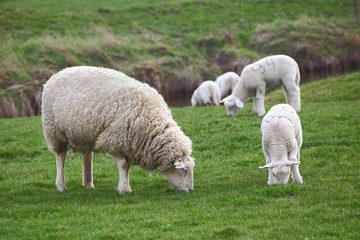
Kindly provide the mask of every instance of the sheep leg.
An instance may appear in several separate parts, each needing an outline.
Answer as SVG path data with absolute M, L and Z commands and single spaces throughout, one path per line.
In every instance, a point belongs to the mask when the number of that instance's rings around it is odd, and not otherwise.
M 198 105 L 197 102 L 197 101 L 194 96 L 192 96 L 191 101 L 192 106 L 194 107 Z
M 87 153 L 83 153 L 82 157 L 83 163 L 82 169 L 83 171 L 83 186 L 86 188 L 94 188 L 93 180 L 92 161 L 93 157 L 93 153 L 91 152 L 85 152 Z
M 260 85 L 262 86 L 258 86 L 256 90 L 256 100 L 257 106 L 258 116 L 263 116 L 265 113 L 264 99 L 265 93 L 265 85 Z
M 286 98 L 286 102 L 291 106 L 298 112 L 300 111 L 301 105 L 300 94 L 300 90 L 299 86 L 293 85 L 284 85 L 283 88 Z
M 302 185 L 303 183 L 302 176 L 300 174 L 299 169 L 299 165 L 293 165 L 292 167 L 291 165 L 291 169 L 293 181 L 296 185 L 297 184 Z
M 291 176 L 293 180 L 294 183 L 297 184 L 302 185 L 303 183 L 302 177 L 300 174 L 299 169 L 299 165 L 292 165 L 291 168 Z M 291 152 L 290 150 L 289 157 L 289 161 L 292 161 L 299 162 L 299 152 L 297 144 Z
M 131 192 L 129 176 L 130 164 L 129 164 L 124 156 L 122 156 L 117 158 L 117 163 L 119 171 L 119 177 L 118 188 L 118 192 L 123 195 L 127 194 L 127 193 Z
M 258 105 L 257 100 L 254 96 L 253 98 L 253 110 L 252 115 L 257 115 L 258 113 Z
M 66 150 L 61 151 L 63 152 L 56 153 L 56 166 L 57 170 L 56 181 L 56 186 L 58 191 L 61 192 L 66 192 L 66 185 L 65 180 L 64 171 L 66 156 Z
M 204 94 L 202 98 L 204 103 L 206 106 L 210 106 L 214 104 L 212 101 L 212 99 L 211 92 L 206 93 L 208 94 Z

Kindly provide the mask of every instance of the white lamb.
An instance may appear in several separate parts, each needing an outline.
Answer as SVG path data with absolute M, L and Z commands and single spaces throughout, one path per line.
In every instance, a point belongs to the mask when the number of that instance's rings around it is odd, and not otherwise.
M 218 106 L 220 101 L 220 90 L 218 86 L 214 81 L 209 80 L 200 84 L 200 85 L 194 92 L 192 96 L 191 101 L 192 106 L 214 105 Z
M 236 116 L 243 107 L 245 100 L 249 97 L 253 97 L 253 114 L 260 116 L 265 115 L 265 110 L 264 101 L 266 88 L 282 86 L 286 96 L 286 102 L 292 106 L 298 113 L 301 107 L 300 98 L 300 90 L 299 86 L 300 82 L 300 74 L 298 65 L 295 60 L 288 56 L 284 55 L 276 55 L 263 58 L 254 63 L 247 65 L 243 70 L 241 74 L 240 80 L 233 91 L 231 95 L 225 98 L 220 102 L 225 104 L 228 116 Z
M 173 119 L 170 111 L 161 95 L 148 85 L 131 78 L 120 72 L 104 68 L 82 66 L 67 68 L 53 75 L 44 86 L 42 98 L 42 121 L 44 135 L 50 149 L 56 153 L 57 172 L 56 183 L 58 191 L 62 192 L 66 191 L 64 169 L 66 154 L 69 148 L 82 153 L 83 161 L 83 186 L 93 188 L 92 160 L 93 152 L 100 151 L 107 152 L 116 158 L 119 171 L 119 177 L 118 190 L 120 194 L 125 194 L 131 191 L 129 179 L 129 170 L 131 165 L 137 165 L 149 171 L 156 170 L 160 171 L 166 180 L 177 189 L 183 191 L 193 191 L 193 169 L 195 165 L 191 156 L 192 148 L 192 142 L 182 131 Z
M 302 132 L 301 123 L 297 113 L 289 104 L 279 104 L 272 107 L 262 120 L 261 128 L 262 136 L 262 146 L 266 161 L 266 165 L 258 168 L 263 169 L 268 169 L 268 185 L 277 184 L 287 184 L 291 169 L 291 175 L 295 184 L 303 184 L 302 177 L 299 172 L 300 156 L 300 150 L 302 143 Z
M 226 72 L 218 77 L 215 81 L 218 85 L 220 89 L 221 99 L 231 94 L 234 89 L 236 85 L 240 79 L 239 75 L 234 72 Z

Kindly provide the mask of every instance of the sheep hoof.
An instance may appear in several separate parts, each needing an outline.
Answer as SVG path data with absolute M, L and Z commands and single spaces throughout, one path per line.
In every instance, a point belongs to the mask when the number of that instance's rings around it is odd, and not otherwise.
M 118 190 L 119 194 L 124 196 L 132 192 L 130 191 L 132 190 Z
M 301 179 L 297 180 L 294 180 L 294 184 L 302 185 L 303 184 L 303 180 Z
M 267 184 L 270 185 L 275 185 L 277 183 L 274 181 L 268 181 Z
M 120 192 L 119 190 L 119 194 L 123 196 L 125 196 L 129 194 L 130 193 L 132 192 L 130 191 L 124 191 Z
M 67 192 L 67 190 L 66 186 L 57 186 L 57 191 L 60 192 Z
M 86 184 L 82 186 L 86 189 L 94 189 L 95 188 L 93 184 Z

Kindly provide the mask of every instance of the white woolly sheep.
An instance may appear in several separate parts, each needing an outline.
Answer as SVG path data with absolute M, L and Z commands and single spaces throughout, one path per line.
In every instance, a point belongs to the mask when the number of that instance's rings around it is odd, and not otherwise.
M 300 119 L 295 110 L 289 104 L 279 104 L 272 107 L 262 120 L 261 128 L 262 136 L 262 146 L 266 161 L 266 165 L 258 168 L 263 169 L 268 169 L 268 185 L 277 184 L 287 184 L 289 178 L 290 170 L 294 183 L 299 184 L 303 183 L 302 177 L 299 172 L 300 156 L 300 150 L 302 143 L 302 131 Z
M 300 110 L 300 90 L 299 86 L 300 82 L 300 74 L 298 65 L 295 60 L 288 56 L 284 55 L 276 55 L 263 58 L 254 63 L 247 65 L 243 70 L 241 74 L 240 80 L 233 91 L 231 95 L 223 99 L 220 103 L 224 103 L 228 116 L 236 116 L 243 107 L 245 100 L 249 97 L 253 97 L 253 115 L 263 116 L 265 113 L 264 101 L 266 88 L 282 86 L 286 96 L 286 102 L 294 108 L 298 113 Z
M 220 90 L 221 98 L 221 99 L 231 94 L 234 89 L 236 85 L 240 79 L 239 75 L 234 72 L 227 72 L 223 74 L 216 78 L 215 82 L 218 84 Z
M 214 105 L 218 106 L 220 101 L 220 90 L 218 86 L 214 81 L 209 80 L 200 84 L 200 85 L 194 92 L 192 96 L 191 101 L 192 106 Z
M 92 160 L 93 152 L 101 151 L 109 153 L 116 158 L 119 172 L 118 190 L 120 194 L 125 194 L 131 191 L 129 179 L 129 170 L 131 165 L 137 165 L 149 171 L 156 170 L 160 171 L 166 180 L 177 189 L 183 191 L 193 191 L 193 174 L 194 162 L 191 156 L 192 148 L 192 142 L 182 131 L 173 119 L 170 111 L 161 95 L 153 88 L 146 84 L 131 78 L 120 72 L 111 69 L 83 66 L 67 68 L 53 75 L 44 86 L 42 98 L 42 122 L 45 139 L 51 151 L 55 152 L 56 156 L 57 169 L 56 184 L 58 191 L 62 192 L 66 191 L 64 168 L 67 150 L 71 148 L 82 154 L 83 162 L 83 187 L 93 188 Z

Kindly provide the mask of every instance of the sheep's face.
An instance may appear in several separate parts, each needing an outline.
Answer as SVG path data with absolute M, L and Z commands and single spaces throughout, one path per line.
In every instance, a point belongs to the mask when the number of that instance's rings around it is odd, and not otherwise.
M 174 161 L 174 166 L 166 171 L 162 172 L 163 177 L 175 188 L 176 188 L 177 190 L 189 192 L 187 191 L 193 191 L 194 187 L 193 180 L 193 170 L 195 166 L 195 164 L 193 158 L 189 156 L 184 156 L 186 157 L 179 158 Z
M 290 174 L 290 166 L 286 165 L 280 165 L 282 166 L 277 166 L 270 169 L 272 175 L 274 180 L 275 180 L 275 184 L 287 184 L 289 180 Z
M 261 169 L 268 169 L 269 173 L 269 177 L 268 182 L 269 185 L 276 184 L 287 184 L 289 180 L 291 168 L 291 166 L 300 164 L 300 162 L 291 161 L 285 160 L 286 161 L 281 161 L 271 162 L 263 166 L 259 167 Z
M 227 115 L 230 116 L 235 116 L 240 112 L 243 107 L 243 103 L 238 97 L 231 95 L 227 97 L 220 101 L 220 103 L 224 103 L 225 109 L 226 107 Z

